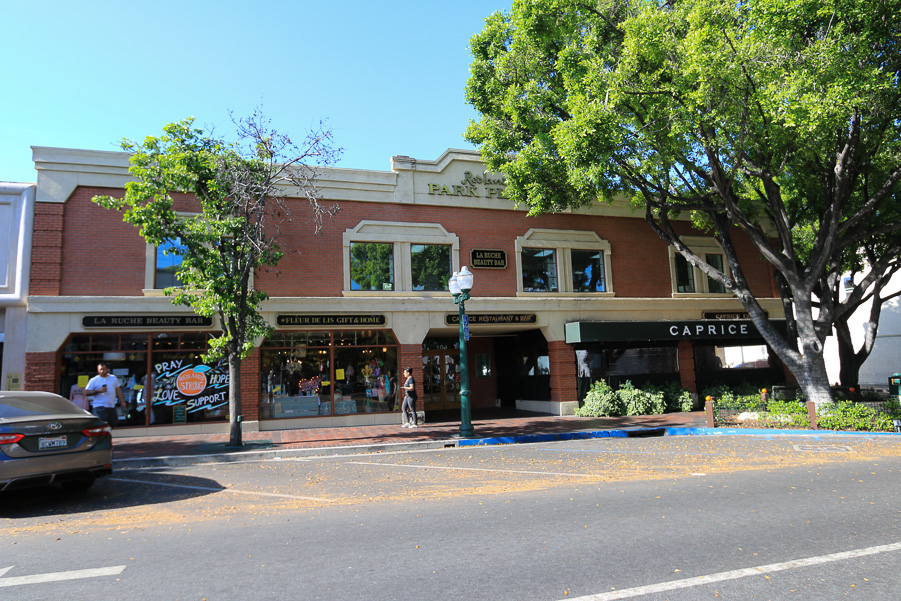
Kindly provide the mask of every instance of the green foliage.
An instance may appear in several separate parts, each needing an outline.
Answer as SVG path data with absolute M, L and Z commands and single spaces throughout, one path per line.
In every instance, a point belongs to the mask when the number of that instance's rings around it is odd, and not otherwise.
M 765 404 L 766 410 L 760 413 L 759 420 L 759 424 L 764 427 L 787 428 L 797 428 L 804 429 L 809 428 L 809 420 L 805 403 L 797 401 L 770 401 Z
M 103 207 L 123 211 L 123 219 L 136 227 L 147 242 L 181 258 L 174 274 L 181 285 L 165 289 L 174 304 L 189 306 L 200 316 L 218 316 L 224 333 L 211 341 L 205 361 L 221 357 L 242 358 L 253 348 L 253 339 L 270 334 L 271 328 L 258 312 L 259 304 L 269 297 L 251 284 L 255 268 L 276 265 L 283 255 L 277 243 L 278 224 L 288 214 L 279 187 L 293 184 L 309 197 L 318 219 L 330 210 L 319 208 L 307 162 L 329 162 L 334 155 L 328 132 L 313 132 L 305 149 L 298 149 L 289 138 L 268 129 L 268 125 L 258 112 L 250 118 L 237 122 L 239 141 L 231 144 L 194 127 L 192 118 L 165 126 L 162 137 L 147 137 L 143 142 L 123 141 L 122 148 L 132 153 L 129 170 L 135 181 L 127 182 L 125 197 L 97 196 L 92 200 Z
M 314 211 L 318 231 L 323 215 L 331 215 L 337 207 L 326 209 L 319 205 L 314 173 L 308 163 L 329 164 L 339 152 L 331 147 L 331 133 L 322 130 L 311 132 L 304 148 L 298 148 L 288 137 L 271 130 L 258 111 L 249 118 L 236 122 L 239 140 L 232 144 L 194 127 L 192 118 L 165 126 L 163 136 L 145 138 L 144 142 L 123 141 L 122 148 L 132 153 L 129 170 L 134 180 L 127 183 L 124 197 L 98 196 L 91 199 L 98 205 L 123 212 L 123 220 L 137 227 L 145 241 L 181 258 L 175 273 L 179 285 L 165 289 L 174 304 L 188 306 L 201 316 L 218 316 L 222 334 L 211 339 L 205 362 L 224 357 L 229 358 L 231 445 L 242 444 L 237 417 L 240 412 L 239 363 L 252 350 L 255 339 L 269 335 L 273 329 L 257 310 L 268 294 L 252 285 L 255 269 L 276 266 L 283 254 L 277 243 L 279 224 L 289 214 L 281 192 L 287 186 L 297 187 L 299 196 L 307 196 Z
M 840 401 L 835 403 L 828 403 L 820 405 L 817 410 L 817 420 L 819 429 L 832 430 L 870 431 L 876 430 L 879 425 L 883 429 L 891 429 L 891 418 L 887 416 L 881 420 L 877 419 L 877 412 L 869 406 L 849 401 Z M 884 423 L 887 419 L 888 425 Z
M 599 380 L 592 384 L 584 400 L 583 405 L 576 410 L 575 415 L 582 417 L 613 417 L 625 415 L 626 408 L 614 390 L 609 386 L 605 380 Z
M 583 417 L 612 417 L 626 415 L 648 415 L 664 413 L 667 409 L 664 391 L 656 387 L 649 387 L 645 389 L 638 389 L 629 380 L 617 390 L 612 389 L 604 379 L 593 383 L 580 408 L 576 410 L 576 415 Z M 691 407 L 691 397 L 687 391 L 683 391 L 676 399 L 683 406 L 687 395 L 689 411 Z
M 617 390 L 617 394 L 626 408 L 627 415 L 644 415 L 661 414 L 665 412 L 666 406 L 663 392 L 659 391 L 641 390 L 634 387 L 629 380 L 624 385 Z
M 644 209 L 654 230 L 704 273 L 737 295 L 770 345 L 815 402 L 830 397 L 820 348 L 837 314 L 830 305 L 846 302 L 833 295 L 835 278 L 842 268 L 860 261 L 860 249 L 876 236 L 884 237 L 874 258 L 899 256 L 901 149 L 901 129 L 897 125 L 901 94 L 898 78 L 901 50 L 896 29 L 901 0 L 759 0 L 750 3 L 725 0 L 597 0 L 514 0 L 510 14 L 495 13 L 471 40 L 472 63 L 465 97 L 480 115 L 466 129 L 465 137 L 479 147 L 489 170 L 506 174 L 506 195 L 534 215 L 623 198 Z M 768 323 L 745 276 L 731 236 L 739 228 L 760 252 L 744 256 L 763 257 L 782 275 L 793 303 L 800 349 Z M 685 245 L 670 220 L 681 213 L 722 241 L 729 269 L 713 266 Z
M 651 393 L 655 393 L 659 392 L 663 394 L 666 412 L 688 412 L 693 410 L 694 406 L 694 401 L 689 391 L 685 389 L 677 382 L 671 381 L 660 387 L 651 385 L 645 387 L 644 390 Z

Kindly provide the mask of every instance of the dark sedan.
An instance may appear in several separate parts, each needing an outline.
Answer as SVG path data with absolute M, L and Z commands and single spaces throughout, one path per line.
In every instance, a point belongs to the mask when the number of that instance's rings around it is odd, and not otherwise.
M 91 486 L 96 478 L 110 474 L 112 470 L 112 439 L 109 425 L 92 414 L 81 409 L 61 396 L 44 392 L 0 391 L 0 491 L 58 483 L 68 490 L 85 490 Z

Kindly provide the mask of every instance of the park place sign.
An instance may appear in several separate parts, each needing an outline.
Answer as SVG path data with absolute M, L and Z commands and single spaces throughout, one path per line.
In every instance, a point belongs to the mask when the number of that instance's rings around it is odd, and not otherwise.
M 457 196 L 483 198 L 491 198 L 508 199 L 504 194 L 505 186 L 505 176 L 501 174 L 493 174 L 485 172 L 479 175 L 466 170 L 460 183 L 449 185 L 438 183 L 427 183 L 428 195 Z

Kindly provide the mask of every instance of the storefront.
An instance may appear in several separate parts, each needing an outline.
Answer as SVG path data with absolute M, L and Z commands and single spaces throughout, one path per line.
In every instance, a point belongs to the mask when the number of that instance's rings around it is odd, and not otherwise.
M 692 392 L 701 393 L 714 386 L 734 387 L 745 384 L 761 388 L 785 380 L 785 371 L 778 359 L 769 349 L 751 320 L 717 319 L 691 321 L 619 322 L 574 322 L 566 325 L 566 340 L 576 348 L 580 394 L 584 394 L 593 382 L 603 379 L 616 388 L 628 381 L 637 386 L 647 384 L 660 386 L 675 381 Z M 784 330 L 785 320 L 773 320 L 775 327 Z
M 466 346 L 472 409 L 502 406 L 565 416 L 575 410 L 590 380 L 679 382 L 694 393 L 710 384 L 737 378 L 764 379 L 764 370 L 785 377 L 746 319 L 706 319 L 706 312 L 733 316 L 742 310 L 740 302 L 679 259 L 626 202 L 531 218 L 503 197 L 503 176 L 486 173 L 477 152 L 450 150 L 434 161 L 393 156 L 390 171 L 324 169 L 318 181 L 326 201 L 340 203 L 341 210 L 314 237 L 304 217 L 309 205 L 298 191 L 285 202 L 294 218 L 279 238 L 286 254 L 276 269 L 258 269 L 253 284 L 270 295 L 259 311 L 274 333 L 258 341 L 240 365 L 240 409 L 245 431 L 400 423 L 398 389 L 404 368 L 412 367 L 419 391 L 418 411 L 448 419 L 459 413 L 461 376 L 458 308 L 446 285 L 452 273 L 467 265 L 475 279 L 466 308 L 471 338 Z M 230 377 L 224 362 L 203 362 L 210 338 L 220 331 L 217 320 L 204 320 L 171 303 L 163 291 L 179 266 L 167 249 L 149 246 L 119 214 L 96 205 L 91 198 L 123 189 L 129 179 L 128 154 L 34 147 L 38 175 L 34 225 L 36 255 L 22 331 L 26 346 L 24 389 L 57 391 L 75 402 L 101 360 L 119 377 L 128 403 L 117 436 L 227 431 Z M 781 311 L 769 265 L 758 260 L 752 244 L 736 234 L 736 251 L 748 265 L 745 276 L 765 310 L 775 315 Z M 688 245 L 709 257 L 723 254 L 715 240 L 677 219 Z M 82 244 L 83 223 L 91 223 L 109 234 L 90 247 Z
M 211 325 L 210 319 L 189 315 L 151 316 L 91 315 L 83 318 L 84 328 L 95 331 L 70 335 L 58 353 L 57 368 L 59 384 L 58 392 L 84 408 L 89 408 L 83 391 L 101 361 L 107 363 L 111 374 L 119 379 L 127 407 L 120 411 L 120 426 L 170 425 L 222 421 L 228 421 L 229 383 L 228 365 L 225 361 L 204 362 L 202 357 L 207 351 L 212 332 L 180 331 L 173 328 L 193 328 Z M 167 327 L 166 331 L 153 330 L 142 332 L 109 332 L 109 328 L 142 327 L 150 328 Z
M 400 408 L 397 400 L 398 364 L 398 347 L 392 332 L 385 330 L 369 329 L 365 330 L 293 331 L 279 331 L 263 342 L 260 354 L 260 398 L 259 419 L 271 419 L 396 412 Z

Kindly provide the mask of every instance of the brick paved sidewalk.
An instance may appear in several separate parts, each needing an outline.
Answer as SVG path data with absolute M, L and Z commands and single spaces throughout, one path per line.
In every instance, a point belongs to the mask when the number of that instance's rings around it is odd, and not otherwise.
M 433 423 L 421 424 L 419 428 L 409 429 L 391 425 L 299 429 L 245 433 L 243 439 L 245 446 L 240 449 L 227 448 L 229 436 L 225 433 L 114 439 L 114 461 L 137 459 L 247 452 L 263 450 L 330 448 L 449 441 L 454 441 L 454 435 L 459 432 L 459 420 Z M 704 427 L 705 419 L 703 411 L 660 415 L 611 418 L 588 418 L 535 415 L 504 418 L 489 416 L 483 419 L 473 416 L 473 424 L 477 438 L 492 438 L 542 434 L 634 428 L 689 427 Z

